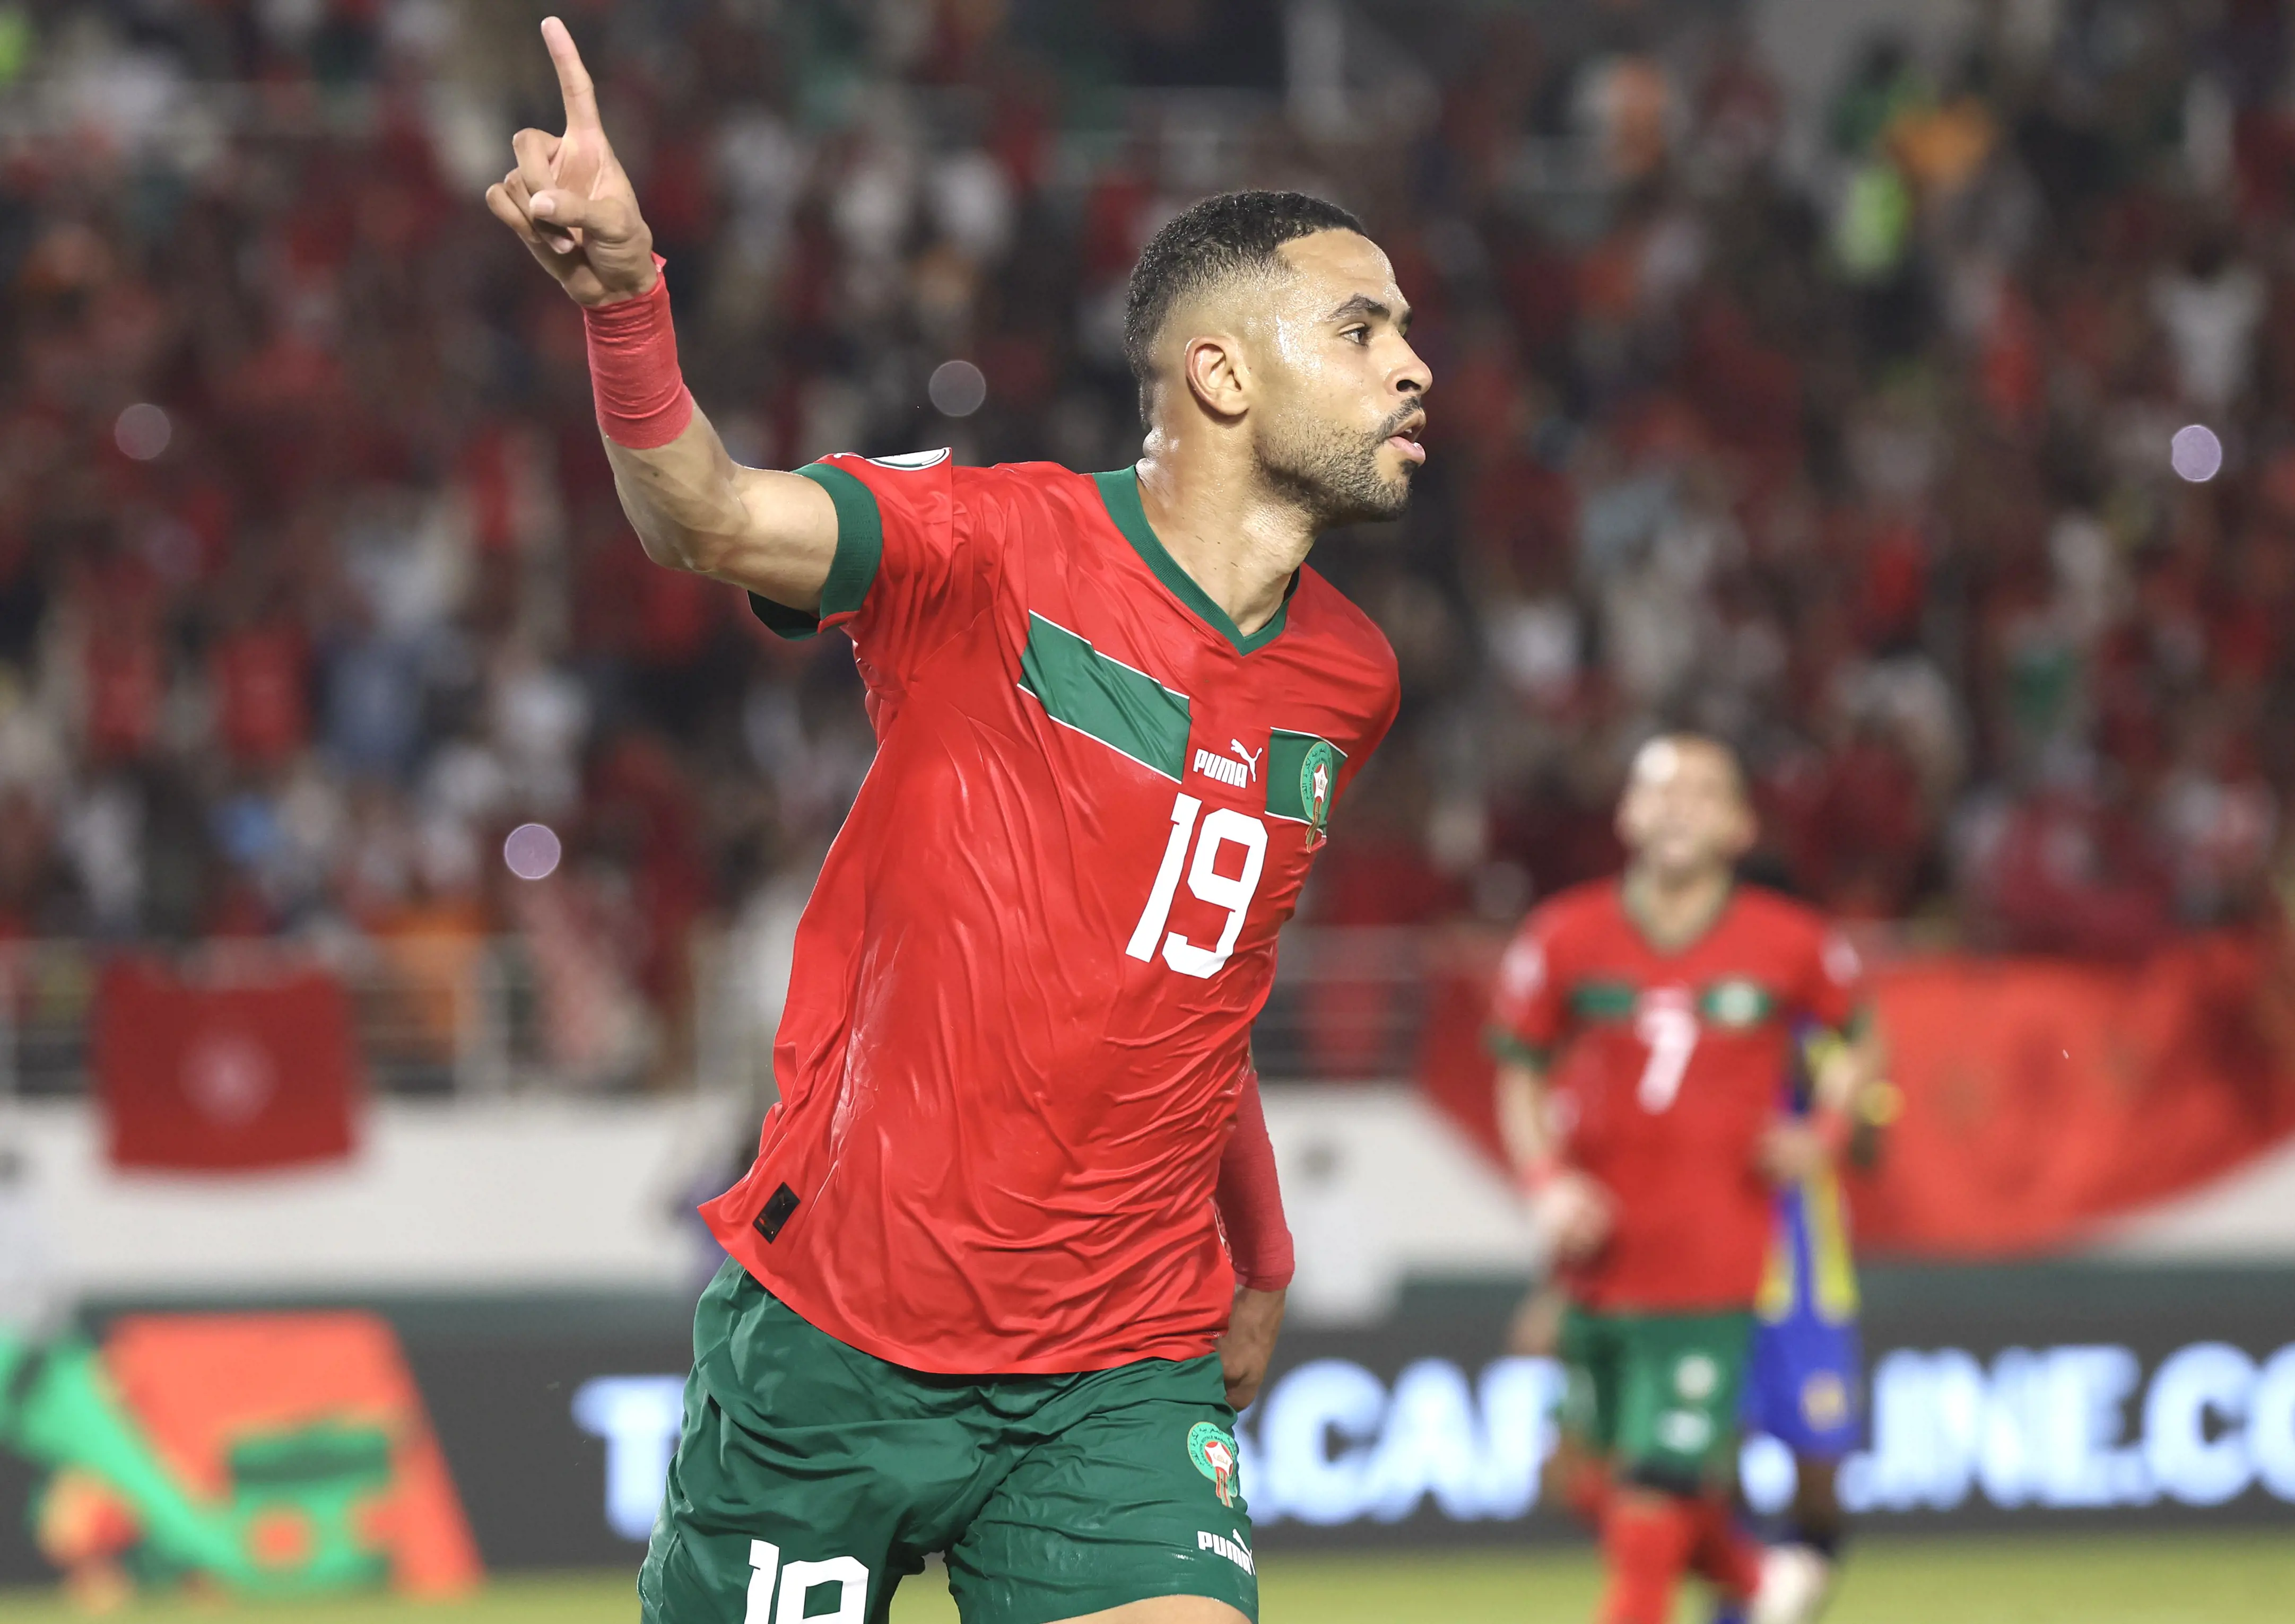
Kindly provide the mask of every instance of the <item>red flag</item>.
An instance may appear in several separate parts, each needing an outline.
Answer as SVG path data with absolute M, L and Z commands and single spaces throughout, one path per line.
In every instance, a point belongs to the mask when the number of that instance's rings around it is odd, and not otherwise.
M 276 1167 L 345 1158 L 353 1148 L 355 1102 L 361 1078 L 347 998 L 335 979 L 317 970 L 298 971 L 269 981 L 211 989 L 186 984 L 160 963 L 122 959 L 107 967 L 99 989 L 94 1018 L 94 1073 L 108 1120 L 110 1156 L 119 1166 L 183 1171 L 233 1171 Z
M 1884 964 L 1873 975 L 1875 1003 L 1904 1112 L 1889 1134 L 1879 1170 L 1850 1179 L 1859 1239 L 1881 1253 L 1932 1257 L 2011 1256 L 2076 1244 L 2104 1220 L 2199 1187 L 2295 1135 L 2295 943 L 2277 934 L 2223 932 L 2178 937 L 2137 965 L 1947 955 Z M 1437 968 L 1421 1063 L 1421 1083 L 1433 1101 L 1501 1163 L 1491 1060 L 1479 1045 L 1495 955 L 1468 940 Z
M 2029 959 L 1912 959 L 1876 976 L 1877 1004 L 1905 1106 L 1875 1177 L 1851 1184 L 1858 1230 L 1881 1249 L 1940 1257 L 2028 1253 L 2077 1239 L 2098 1220 L 2202 1186 L 2295 1132 L 2295 1034 L 2288 1031 L 2285 943 L 2271 934 L 2211 933 L 2177 938 L 2136 966 Z

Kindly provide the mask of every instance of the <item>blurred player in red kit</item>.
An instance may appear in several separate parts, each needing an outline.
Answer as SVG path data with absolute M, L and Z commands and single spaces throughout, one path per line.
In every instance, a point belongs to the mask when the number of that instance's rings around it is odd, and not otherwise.
M 1738 762 L 1724 744 L 1679 734 L 1652 740 L 1636 756 L 1617 824 L 1630 857 L 1623 878 L 1567 890 L 1532 912 L 1501 959 L 1491 1037 L 1499 1056 L 1499 1113 L 1510 1155 L 1567 1294 L 1558 1340 L 1567 1378 L 1553 1479 L 1564 1503 L 1598 1526 L 1610 1573 L 1601 1624 L 1666 1624 L 1681 1575 L 1695 1570 L 1760 1624 L 1801 1624 L 1823 1601 L 1823 1572 L 1791 1554 L 1764 1555 L 1735 1529 L 1728 1490 L 1753 1314 L 1774 1234 L 1775 1189 L 1824 1169 L 1847 1135 L 1846 1117 L 1831 1106 L 1803 1121 L 1780 1115 L 1778 1087 L 1799 1029 L 1814 1025 L 1844 1040 L 1827 1049 L 1819 1098 L 1850 1098 L 1874 1053 L 1856 952 L 1809 909 L 1735 878 L 1756 831 Z
M 1333 809 L 1396 714 L 1397 666 L 1380 632 L 1303 561 L 1323 528 L 1398 515 L 1409 495 L 1430 375 L 1405 338 L 1410 314 L 1385 257 L 1343 209 L 1295 192 L 1237 192 L 1186 209 L 1148 242 L 1130 284 L 1124 333 L 1149 434 L 1136 466 L 1091 476 L 1046 464 L 958 468 L 945 451 L 881 459 L 838 455 L 790 473 L 737 467 L 681 381 L 663 271 L 572 39 L 555 19 L 543 25 L 566 103 L 566 134 L 523 131 L 488 206 L 584 310 L 600 424 L 624 506 L 650 558 L 747 590 L 756 615 L 786 636 L 841 627 L 853 645 L 879 749 L 804 915 L 774 1057 L 779 1092 L 749 1174 L 705 1212 L 731 1258 L 701 1299 L 683 1431 L 638 1589 L 655 1624 L 883 1620 L 899 1579 L 943 1551 L 966 1624 L 1227 1624 L 1257 1616 L 1255 1575 L 1232 1421 L 1265 1375 L 1291 1260 L 1246 1042 L 1272 976 L 1276 947 Z

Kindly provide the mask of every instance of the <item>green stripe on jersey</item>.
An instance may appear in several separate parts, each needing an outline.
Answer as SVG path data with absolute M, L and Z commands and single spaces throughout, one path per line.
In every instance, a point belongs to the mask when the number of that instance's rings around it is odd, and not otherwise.
M 1327 823 L 1336 787 L 1336 779 L 1346 760 L 1345 754 L 1329 741 L 1315 735 L 1277 728 L 1270 730 L 1267 772 L 1267 811 L 1270 816 L 1306 823 L 1319 831 Z
M 829 494 L 838 519 L 837 543 L 821 595 L 821 619 L 825 620 L 859 611 L 878 570 L 883 547 L 882 519 L 875 494 L 862 480 L 833 464 L 813 463 L 796 470 L 799 476 L 813 480 Z
M 1093 738 L 1177 783 L 1181 780 L 1185 768 L 1190 715 L 1188 698 L 1167 689 L 1145 673 L 1097 651 L 1087 640 L 1032 611 L 1028 642 L 1022 657 L 1021 688 L 1037 698 L 1053 720 Z
M 785 606 L 752 592 L 748 596 L 753 613 L 778 636 L 794 641 L 814 636 L 825 620 L 859 611 L 878 572 L 882 554 L 882 519 L 874 494 L 862 481 L 843 469 L 826 463 L 813 463 L 794 471 L 821 486 L 830 496 L 837 519 L 837 542 L 817 613 Z
M 1529 1043 L 1502 1027 L 1491 1026 L 1484 1032 L 1484 1048 L 1491 1057 L 1500 1062 L 1545 1069 L 1550 1061 L 1552 1052 L 1545 1048 Z
M 1588 1022 L 1617 1021 L 1629 1018 L 1635 1011 L 1638 997 L 1637 988 L 1627 983 L 1594 981 L 1580 983 L 1572 989 L 1569 1000 L 1573 1016 Z

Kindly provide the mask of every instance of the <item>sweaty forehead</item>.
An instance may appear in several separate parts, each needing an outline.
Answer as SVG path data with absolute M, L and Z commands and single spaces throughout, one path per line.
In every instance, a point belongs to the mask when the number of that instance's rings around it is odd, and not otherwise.
M 1406 308 L 1387 257 L 1376 244 L 1357 232 L 1334 229 L 1317 232 L 1286 243 L 1278 251 L 1294 273 L 1294 286 L 1303 303 L 1331 309 L 1359 295 L 1398 311 Z

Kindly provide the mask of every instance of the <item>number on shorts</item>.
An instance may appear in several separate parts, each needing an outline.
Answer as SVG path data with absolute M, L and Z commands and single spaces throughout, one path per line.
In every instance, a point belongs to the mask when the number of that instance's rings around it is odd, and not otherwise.
M 751 1571 L 743 1624 L 864 1624 L 870 1578 L 868 1567 L 851 1556 L 838 1556 L 818 1562 L 792 1562 L 781 1567 L 780 1547 L 769 1541 L 752 1539 L 748 1559 Z M 840 1587 L 834 1612 L 808 1614 L 807 1604 L 813 1589 L 833 1583 Z M 778 1611 L 772 1606 L 777 1578 L 780 1595 Z
M 1636 1015 L 1636 1034 L 1648 1048 L 1648 1057 L 1638 1088 L 1638 1098 L 1646 1110 L 1654 1114 L 1665 1112 L 1675 1102 L 1692 1056 L 1699 1041 L 1700 1025 L 1693 1010 L 1682 1000 L 1662 994 L 1646 998 Z

